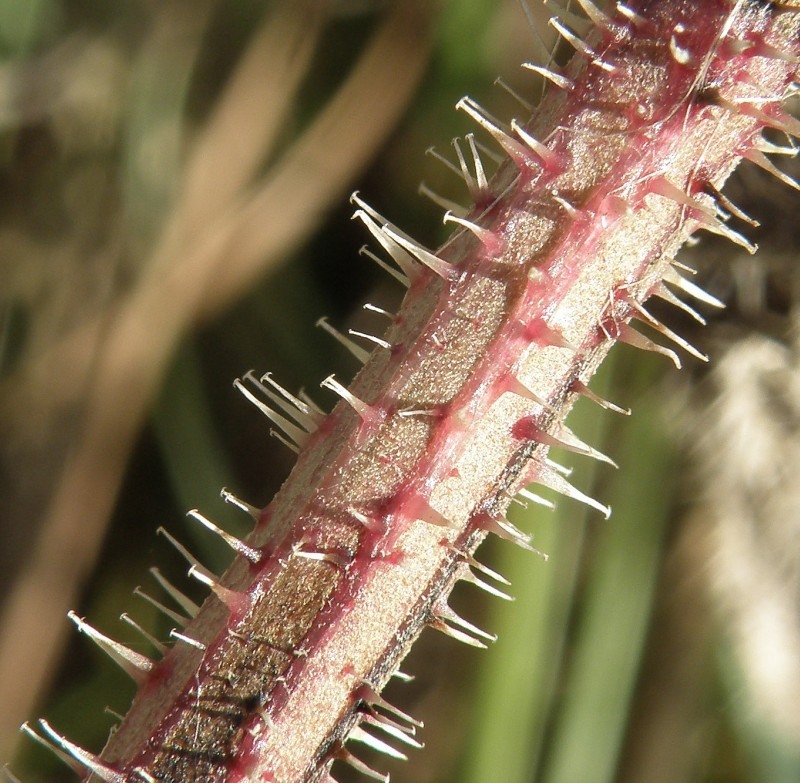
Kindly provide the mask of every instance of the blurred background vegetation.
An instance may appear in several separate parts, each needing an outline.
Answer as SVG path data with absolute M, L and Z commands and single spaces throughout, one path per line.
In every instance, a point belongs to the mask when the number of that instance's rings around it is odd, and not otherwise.
M 70 627 L 63 615 L 72 607 L 105 632 L 139 647 L 142 642 L 117 620 L 123 610 L 150 629 L 166 631 L 151 606 L 130 594 L 135 584 L 160 594 L 147 569 L 155 564 L 177 580 L 183 568 L 153 532 L 161 524 L 188 541 L 204 562 L 222 569 L 227 555 L 181 519 L 194 506 L 239 532 L 247 526 L 218 496 L 223 485 L 256 506 L 268 502 L 293 461 L 230 383 L 249 369 L 271 370 L 286 387 L 312 390 L 328 373 L 353 374 L 354 360 L 313 325 L 321 315 L 340 327 L 382 328 L 359 308 L 366 299 L 393 309 L 401 292 L 357 251 L 367 237 L 351 220 L 347 196 L 354 187 L 388 217 L 432 247 L 444 237 L 439 213 L 416 194 L 421 180 L 451 199 L 466 200 L 451 172 L 422 153 L 431 143 L 453 159 L 449 139 L 473 129 L 451 107 L 467 92 L 502 117 L 523 111 L 493 80 L 498 75 L 531 100 L 540 88 L 517 64 L 537 57 L 537 45 L 517 0 L 158 0 L 0 0 L 0 621 L 0 755 L 25 782 L 72 780 L 72 773 L 16 732 L 20 722 L 41 714 L 85 748 L 98 749 L 133 693 L 122 675 Z M 685 257 L 733 307 L 702 333 L 684 316 L 669 313 L 669 323 L 711 352 L 712 371 L 692 365 L 678 377 L 661 361 L 619 346 L 595 383 L 598 391 L 635 410 L 630 420 L 581 403 L 571 417 L 573 430 L 621 464 L 618 474 L 576 462 L 574 483 L 615 508 L 609 523 L 564 500 L 554 513 L 517 509 L 516 523 L 533 534 L 549 562 L 492 541 L 481 554 L 513 581 L 514 604 L 487 599 L 459 586 L 456 601 L 500 639 L 487 653 L 463 648 L 430 632 L 422 637 L 405 668 L 418 676 L 413 684 L 392 687 L 395 700 L 426 721 L 426 750 L 391 768 L 394 781 L 481 783 L 795 783 L 800 777 L 800 492 L 797 487 L 800 402 L 794 322 L 797 196 L 746 169 L 730 190 L 763 224 L 746 232 L 763 246 L 756 260 L 707 239 Z M 547 8 L 530 0 L 545 41 Z

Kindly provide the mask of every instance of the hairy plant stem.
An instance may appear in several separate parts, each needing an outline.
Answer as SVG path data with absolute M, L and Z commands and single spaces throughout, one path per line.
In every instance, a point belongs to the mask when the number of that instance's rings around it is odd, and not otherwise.
M 638 0 L 592 30 L 575 59 L 558 76 L 564 88 L 549 89 L 530 123 L 507 130 L 491 123 L 472 102 L 460 104 L 495 136 L 509 157 L 487 184 L 477 157 L 471 183 L 478 205 L 434 257 L 360 202 L 359 215 L 408 277 L 409 290 L 393 324 L 348 391 L 334 382 L 326 384 L 345 398 L 323 419 L 309 409 L 298 418 L 310 431 L 288 428 L 301 447 L 296 467 L 276 498 L 261 513 L 247 546 L 221 580 L 194 568 L 215 592 L 182 632 L 185 637 L 145 674 L 131 710 L 103 752 L 95 780 L 307 782 L 324 778 L 336 757 L 360 764 L 343 745 L 356 723 L 387 725 L 378 694 L 423 628 L 430 625 L 477 645 L 482 633 L 453 614 L 445 602 L 456 580 L 472 578 L 473 552 L 490 531 L 526 546 L 528 540 L 505 521 L 504 510 L 518 489 L 534 481 L 603 509 L 571 487 L 547 458 L 550 445 L 563 444 L 579 453 L 599 456 L 564 428 L 566 413 L 617 338 L 679 359 L 629 326 L 633 317 L 674 339 L 641 305 L 653 294 L 674 298 L 662 281 L 702 297 L 671 265 L 680 247 L 698 226 L 738 237 L 720 218 L 714 196 L 743 155 L 758 158 L 761 130 L 770 125 L 795 129 L 779 105 L 795 74 L 800 17 L 790 4 L 709 0 L 692 4 Z

